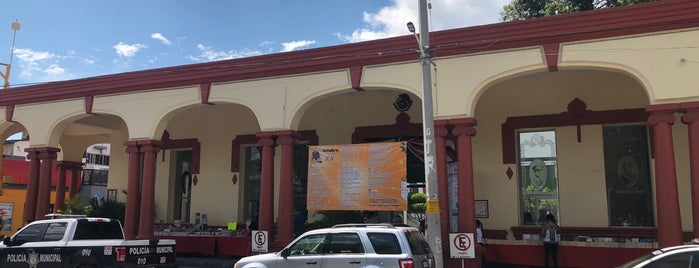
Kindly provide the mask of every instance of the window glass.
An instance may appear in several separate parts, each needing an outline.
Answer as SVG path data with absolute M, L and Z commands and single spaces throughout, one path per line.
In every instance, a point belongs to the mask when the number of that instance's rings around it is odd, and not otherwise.
M 558 186 L 557 168 L 556 135 L 555 131 L 519 132 L 519 161 L 518 165 L 520 180 L 520 211 L 522 211 L 521 223 L 524 225 L 540 225 L 544 223 L 546 214 L 551 214 L 559 220 L 559 209 Z
M 607 200 L 610 226 L 633 226 L 650 227 L 654 226 L 653 199 L 647 126 L 642 125 L 603 126 L 603 133 L 605 173 Z
M 41 241 L 41 237 L 43 232 L 47 225 L 45 224 L 35 224 L 27 227 L 21 231 L 16 235 L 15 234 L 14 240 L 18 242 L 20 241 L 27 242 L 34 242 Z
M 54 222 L 49 224 L 44 235 L 43 241 L 58 241 L 62 239 L 65 233 L 67 227 L 67 223 L 65 222 Z
M 326 236 L 325 234 L 316 234 L 314 235 L 309 235 L 304 237 L 300 239 L 290 247 L 290 256 L 311 255 L 315 255 L 323 253 L 323 248 Z
M 253 225 L 254 229 L 257 229 L 260 195 L 260 187 L 262 156 L 262 147 L 258 146 L 253 146 L 244 148 L 244 173 L 245 203 L 244 202 L 245 210 L 245 218 Z
M 690 261 L 692 258 L 692 254 L 685 252 L 687 253 L 682 253 L 674 254 L 664 257 L 652 262 L 644 267 L 653 268 L 689 268 Z
M 399 242 L 396 236 L 392 233 L 366 233 L 374 250 L 378 254 L 401 254 L 401 250 Z
M 364 253 L 364 248 L 358 234 L 354 233 L 337 233 L 332 235 L 330 242 L 330 246 L 329 253 L 334 254 L 339 254 Z
M 414 231 L 406 231 L 405 234 L 409 244 L 409 246 L 413 255 L 423 255 L 432 254 L 428 243 L 420 232 Z
M 106 222 L 107 221 L 98 221 L 78 220 L 78 222 L 74 236 L 73 240 L 88 240 L 111 239 L 122 239 L 124 238 L 121 227 L 119 222 L 114 220 Z

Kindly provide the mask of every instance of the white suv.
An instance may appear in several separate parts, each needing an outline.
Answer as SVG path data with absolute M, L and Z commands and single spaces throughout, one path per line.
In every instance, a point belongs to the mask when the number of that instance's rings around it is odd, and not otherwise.
M 416 228 L 410 227 L 395 226 L 388 224 L 340 224 L 333 227 L 308 231 L 293 241 L 280 252 L 244 257 L 235 264 L 235 268 L 311 267 L 342 268 L 346 267 L 359 268 L 363 267 L 428 268 L 433 267 L 434 257 L 425 238 Z

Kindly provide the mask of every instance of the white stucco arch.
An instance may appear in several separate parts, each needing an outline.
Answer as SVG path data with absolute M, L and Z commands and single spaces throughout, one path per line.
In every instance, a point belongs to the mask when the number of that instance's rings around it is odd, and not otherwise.
M 620 74 L 631 78 L 638 82 L 640 86 L 644 89 L 644 93 L 651 104 L 654 99 L 651 82 L 637 70 L 630 67 L 619 64 L 604 62 L 571 62 L 564 65 L 559 65 L 559 71 L 594 70 L 606 71 Z M 467 101 L 467 114 L 474 114 L 478 100 L 491 86 L 503 81 L 537 73 L 548 72 L 548 69 L 543 69 L 533 65 L 521 68 L 510 70 L 506 72 L 500 73 L 481 81 L 469 97 Z
M 105 96 L 95 96 L 93 104 L 93 112 L 98 113 L 102 113 L 113 114 L 123 119 L 129 132 L 129 140 L 159 140 L 163 132 L 165 124 L 169 116 L 172 116 L 172 112 L 182 109 L 188 106 L 198 104 L 202 106 L 200 96 L 200 91 L 198 86 L 139 92 L 135 93 Z

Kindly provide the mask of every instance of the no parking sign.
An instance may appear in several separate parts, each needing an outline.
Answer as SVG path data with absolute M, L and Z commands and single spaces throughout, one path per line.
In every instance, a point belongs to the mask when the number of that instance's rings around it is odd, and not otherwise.
M 268 240 L 267 231 L 252 231 L 251 236 L 252 241 L 251 246 L 251 251 L 254 252 L 261 252 L 265 253 L 268 252 Z
M 475 242 L 473 238 L 474 237 L 473 233 L 449 233 L 450 252 L 451 258 L 467 258 L 471 259 L 475 258 Z

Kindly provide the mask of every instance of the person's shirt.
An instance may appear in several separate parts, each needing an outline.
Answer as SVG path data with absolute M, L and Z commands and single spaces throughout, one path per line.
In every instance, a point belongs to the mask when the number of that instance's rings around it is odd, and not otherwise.
M 554 225 L 547 224 L 543 226 L 542 232 L 543 242 L 546 243 L 558 243 L 558 230 L 557 225 L 553 224 Z
M 483 232 L 481 228 L 477 228 L 476 230 L 477 236 L 477 243 L 481 245 L 483 245 L 484 241 L 483 236 Z

